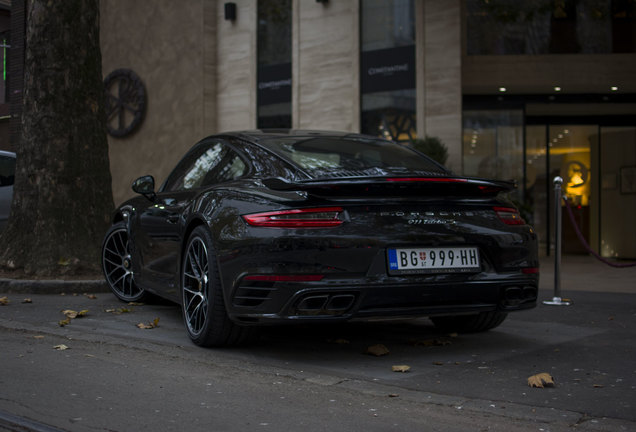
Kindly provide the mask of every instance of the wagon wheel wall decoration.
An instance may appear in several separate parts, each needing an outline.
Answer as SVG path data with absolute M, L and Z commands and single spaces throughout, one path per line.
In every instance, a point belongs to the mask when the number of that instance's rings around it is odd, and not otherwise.
M 145 114 L 146 104 L 146 94 L 144 85 L 136 73 L 129 69 L 117 69 L 112 72 L 105 78 L 104 83 L 106 95 L 107 128 L 110 135 L 119 138 L 124 137 L 134 132 L 139 126 L 143 120 Z

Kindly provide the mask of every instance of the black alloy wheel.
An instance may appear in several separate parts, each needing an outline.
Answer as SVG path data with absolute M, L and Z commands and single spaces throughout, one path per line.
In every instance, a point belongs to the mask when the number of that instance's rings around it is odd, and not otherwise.
M 122 221 L 113 225 L 106 234 L 102 247 L 102 268 L 107 282 L 114 295 L 124 302 L 136 302 L 142 300 L 147 293 L 135 283 L 134 278 L 128 233 L 125 225 Z
M 223 346 L 240 344 L 246 341 L 250 332 L 250 328 L 237 325 L 230 320 L 227 314 L 215 256 L 210 233 L 205 226 L 197 226 L 188 239 L 183 258 L 181 279 L 182 297 L 182 311 L 187 332 L 192 341 L 199 346 Z

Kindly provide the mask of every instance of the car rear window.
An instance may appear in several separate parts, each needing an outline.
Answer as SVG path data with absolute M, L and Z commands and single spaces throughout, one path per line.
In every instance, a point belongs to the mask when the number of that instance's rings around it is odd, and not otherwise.
M 402 174 L 439 176 L 450 174 L 447 170 L 429 158 L 404 145 L 389 141 L 379 139 L 359 137 L 335 137 L 314 136 L 302 138 L 277 137 L 259 140 L 259 143 L 300 168 L 314 177 L 371 176 L 396 175 Z

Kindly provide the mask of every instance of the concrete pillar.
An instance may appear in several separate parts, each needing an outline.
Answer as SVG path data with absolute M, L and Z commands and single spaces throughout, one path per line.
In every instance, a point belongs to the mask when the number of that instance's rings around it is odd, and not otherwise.
M 447 166 L 457 173 L 462 173 L 462 85 L 461 62 L 462 55 L 461 32 L 461 0 L 447 0 L 443 2 L 436 0 L 424 0 L 416 2 L 417 76 L 417 130 L 419 138 L 426 135 L 438 137 L 447 146 L 449 155 Z
M 293 29 L 294 36 L 292 73 L 293 91 L 293 124 L 295 128 L 312 129 L 331 129 L 358 132 L 360 127 L 359 48 L 359 0 L 347 0 L 331 1 L 324 4 L 314 1 L 294 0 Z

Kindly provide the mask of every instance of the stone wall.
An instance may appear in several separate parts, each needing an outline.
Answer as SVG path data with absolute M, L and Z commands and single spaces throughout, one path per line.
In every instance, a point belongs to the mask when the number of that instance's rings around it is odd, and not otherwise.
M 204 0 L 154 0 L 150 3 L 125 0 L 101 0 L 101 40 L 103 72 L 105 77 L 115 69 L 122 68 L 132 69 L 141 79 L 145 85 L 147 97 L 147 109 L 144 121 L 136 132 L 124 138 L 109 137 L 110 161 L 113 180 L 113 193 L 116 204 L 133 195 L 130 186 L 133 180 L 139 176 L 149 174 L 154 175 L 158 184 L 164 180 L 170 170 L 188 148 L 210 130 L 206 124 L 204 97 L 206 86 L 203 49 L 205 37 L 204 21 L 206 9 Z
M 341 1 L 334 1 L 323 4 L 313 1 L 297 0 L 294 4 L 295 9 L 293 28 L 293 124 L 295 128 L 314 129 L 328 129 L 358 132 L 360 128 L 359 51 L 359 9 L 357 0 Z

